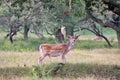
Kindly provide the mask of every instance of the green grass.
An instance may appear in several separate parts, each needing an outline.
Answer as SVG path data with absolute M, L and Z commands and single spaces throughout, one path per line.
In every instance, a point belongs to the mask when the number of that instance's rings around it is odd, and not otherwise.
M 20 52 L 29 51 L 37 51 L 40 44 L 45 43 L 56 43 L 56 40 L 52 38 L 29 38 L 28 40 L 18 39 L 15 40 L 13 44 L 12 45 L 8 39 L 0 39 L 0 51 L 16 51 Z M 86 40 L 77 40 L 74 46 L 74 49 L 91 49 L 106 48 L 110 48 L 106 42 L 104 41 L 100 41 Z M 117 42 L 112 42 L 112 46 L 114 46 L 111 48 L 117 48 Z
M 116 65 L 110 66 L 112 65 L 107 65 L 91 64 L 87 64 L 83 63 L 79 64 L 79 63 L 76 64 L 66 63 L 64 67 L 55 74 L 54 73 L 54 78 L 55 76 L 57 77 L 66 78 L 66 77 L 71 80 L 74 79 L 78 78 L 79 77 L 86 77 L 86 75 L 94 75 L 95 77 L 102 78 L 109 78 L 109 79 L 111 78 L 113 80 L 119 80 L 120 78 L 119 74 L 120 75 L 119 69 L 120 71 L 120 67 Z M 48 71 L 56 65 L 58 64 L 56 63 L 57 64 L 53 63 L 55 64 L 45 65 L 41 67 L 43 68 L 44 66 L 44 71 L 42 70 L 40 66 L 36 66 L 36 70 L 33 71 L 33 68 L 35 67 L 16 67 L 4 68 L 0 68 L 0 76 L 5 76 L 3 77 L 7 76 L 12 75 L 17 75 L 17 77 L 26 76 L 28 76 L 35 79 L 36 78 L 39 76 L 41 77 L 39 78 L 46 78 L 50 79 L 52 76 L 49 75 L 51 74 L 47 74 Z M 44 76 L 39 75 L 41 74 Z
M 0 42 L 0 51 L 16 51 L 20 52 L 29 51 L 37 51 L 40 44 L 45 43 L 54 43 L 55 42 L 54 39 L 50 38 L 40 38 L 36 39 L 34 38 L 30 38 L 27 40 L 19 39 L 15 40 L 13 44 L 11 44 L 9 40 L 1 39 Z
M 27 76 L 31 73 L 29 72 L 33 69 L 26 67 L 9 67 L 11 68 L 7 67 L 5 68 L 0 68 L 0 75 L 12 75 L 23 76 Z
M 75 49 L 93 49 L 106 48 L 110 48 L 106 42 L 104 41 L 100 41 L 86 40 L 78 40 L 75 45 L 74 48 Z M 113 42 L 112 45 L 111 49 L 112 48 L 117 48 L 117 42 Z
M 95 49 L 91 50 L 73 50 L 71 51 L 66 55 L 67 61 L 63 67 L 55 74 L 47 74 L 49 71 L 59 63 L 61 62 L 59 58 L 61 57 L 59 57 L 51 58 L 51 61 L 47 56 L 44 60 L 42 65 L 41 66 L 37 64 L 37 59 L 38 61 L 39 56 L 38 52 L 12 52 L 0 51 L 0 80 L 14 80 L 12 79 L 19 80 L 119 80 L 120 78 L 120 57 L 120 53 L 119 55 L 120 50 L 118 49 Z M 41 74 L 43 75 L 41 78 Z
M 106 65 L 92 64 L 87 64 L 83 63 L 79 64 L 80 63 L 74 64 L 67 63 L 63 69 L 59 72 L 59 76 L 69 77 L 69 78 L 74 76 L 74 77 L 78 78 L 76 77 L 82 76 L 80 77 L 85 77 L 87 75 L 94 75 L 98 77 L 100 76 L 103 77 L 101 76 L 106 77 L 111 77 L 109 76 L 113 77 L 116 77 L 118 80 L 120 78 L 119 74 L 120 76 L 120 72 L 117 71 L 120 69 L 120 67 L 118 66 L 114 66 Z

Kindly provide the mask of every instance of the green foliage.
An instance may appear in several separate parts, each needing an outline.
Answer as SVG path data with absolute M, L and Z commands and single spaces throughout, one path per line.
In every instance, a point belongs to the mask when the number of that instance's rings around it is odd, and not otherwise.
M 0 9 L 0 16 L 4 16 L 6 11 L 8 8 L 4 6 L 1 6 Z
M 50 79 L 49 75 L 50 76 L 48 73 L 47 69 L 46 68 L 47 66 L 42 67 L 38 66 L 33 66 L 31 72 L 32 77 L 33 79 L 42 78 L 45 80 L 49 80 Z
M 16 0 L 10 5 L 15 6 L 18 4 L 21 6 L 23 3 L 27 1 L 28 0 Z

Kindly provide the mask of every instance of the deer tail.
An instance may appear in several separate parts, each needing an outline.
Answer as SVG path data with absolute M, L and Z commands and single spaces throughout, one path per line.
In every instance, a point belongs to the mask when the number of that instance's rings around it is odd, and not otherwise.
M 39 52 L 42 53 L 42 49 L 41 44 L 38 49 Z

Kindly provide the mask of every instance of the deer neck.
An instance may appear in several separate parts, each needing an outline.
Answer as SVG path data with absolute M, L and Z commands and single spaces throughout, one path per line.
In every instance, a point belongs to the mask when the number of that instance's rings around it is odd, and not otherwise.
M 66 44 L 68 45 L 68 49 L 66 50 L 70 51 L 73 47 L 74 43 L 71 43 L 70 41 Z

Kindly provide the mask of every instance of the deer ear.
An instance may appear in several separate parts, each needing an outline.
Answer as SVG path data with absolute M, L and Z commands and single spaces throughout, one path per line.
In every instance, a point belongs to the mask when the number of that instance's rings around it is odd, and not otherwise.
M 75 36 L 75 39 L 78 39 L 79 36 Z

